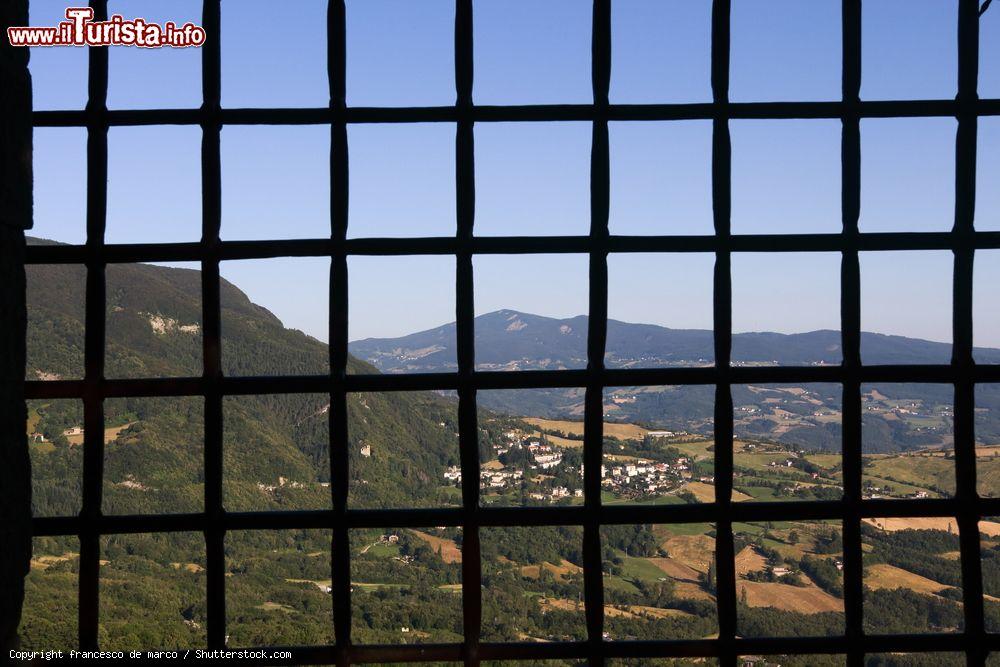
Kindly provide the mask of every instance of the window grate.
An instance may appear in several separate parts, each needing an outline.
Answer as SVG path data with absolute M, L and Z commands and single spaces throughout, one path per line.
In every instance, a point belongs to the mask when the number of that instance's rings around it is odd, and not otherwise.
M 977 496 L 973 424 L 975 384 L 1000 381 L 1000 365 L 975 366 L 972 356 L 972 271 L 975 249 L 1000 248 L 1000 232 L 976 232 L 973 225 L 978 117 L 1000 115 L 1000 99 L 978 100 L 978 1 L 959 0 L 957 99 L 861 102 L 861 0 L 843 0 L 842 99 L 834 102 L 729 103 L 730 0 L 714 0 L 712 14 L 712 103 L 615 105 L 608 99 L 611 65 L 611 0 L 592 0 L 592 105 L 475 106 L 473 102 L 473 0 L 455 0 L 455 106 L 408 108 L 347 108 L 345 0 L 329 0 L 327 22 L 329 107 L 305 109 L 221 109 L 220 0 L 204 0 L 202 23 L 209 37 L 202 49 L 203 106 L 199 109 L 107 111 L 108 48 L 89 48 L 89 100 L 85 111 L 35 111 L 35 127 L 86 127 L 88 134 L 87 242 L 77 246 L 30 246 L 27 263 L 82 263 L 87 266 L 85 378 L 78 381 L 28 381 L 27 398 L 82 398 L 85 417 L 83 509 L 79 516 L 34 519 L 34 534 L 80 536 L 79 642 L 82 649 L 98 647 L 99 537 L 106 534 L 203 531 L 207 542 L 208 647 L 225 648 L 224 535 L 234 529 L 331 528 L 334 646 L 293 647 L 295 662 L 349 664 L 354 662 L 566 658 L 601 664 L 606 657 L 714 656 L 731 666 L 740 654 L 847 653 L 848 664 L 858 665 L 867 652 L 962 651 L 972 664 L 983 664 L 989 650 L 1000 650 L 1000 636 L 985 633 L 978 519 L 1000 513 L 1000 500 Z M 714 640 L 604 641 L 600 530 L 603 524 L 696 522 L 717 523 L 719 636 Z M 600 496 L 604 387 L 654 384 L 715 385 L 715 502 L 702 505 L 602 506 Z M 480 253 L 589 253 L 588 366 L 580 371 L 479 372 L 474 369 L 473 256 Z M 481 121 L 592 121 L 590 232 L 588 236 L 475 238 L 474 124 Z M 351 644 L 349 528 L 429 525 L 463 527 L 465 553 L 462 562 L 464 641 L 457 644 L 365 646 Z M 362 510 L 348 508 L 347 393 L 402 390 L 457 390 L 462 478 L 462 508 Z M 790 382 L 837 382 L 843 387 L 843 500 L 732 504 L 733 440 L 732 384 Z M 350 255 L 448 254 L 456 258 L 457 373 L 371 376 L 347 374 L 347 260 Z M 226 378 L 221 372 L 219 262 L 278 256 L 330 256 L 330 375 Z M 842 120 L 842 232 L 838 234 L 730 234 L 730 120 L 741 118 L 826 118 Z M 733 521 L 840 519 L 843 529 L 846 632 L 843 637 L 741 639 L 737 634 Z M 585 505 L 576 507 L 480 508 L 476 392 L 483 389 L 585 386 Z M 267 512 L 226 512 L 222 500 L 222 400 L 228 395 L 329 392 L 332 510 Z M 220 130 L 226 124 L 325 124 L 330 126 L 331 228 L 329 239 L 221 241 Z M 841 327 L 843 362 L 839 367 L 731 367 L 731 255 L 749 251 L 841 253 Z M 607 256 L 609 252 L 714 252 L 714 368 L 604 369 L 607 322 Z M 456 124 L 456 233 L 455 237 L 348 239 L 348 124 L 377 122 L 448 122 Z M 503 525 L 582 525 L 587 641 L 543 644 L 481 643 L 480 527 Z M 102 515 L 104 399 L 109 397 L 202 395 L 205 401 L 205 504 L 204 513 L 142 516 Z M 610 236 L 609 231 L 609 121 L 711 119 L 714 236 Z M 955 516 L 960 531 L 964 630 L 955 634 L 869 635 L 862 630 L 861 519 L 900 516 Z M 193 378 L 104 380 L 105 268 L 110 262 L 201 261 L 204 375 Z M 202 126 L 202 241 L 195 243 L 105 245 L 108 127 L 157 124 Z M 957 117 L 954 228 L 942 233 L 861 233 L 858 228 L 860 200 L 860 121 L 863 117 Z M 948 382 L 955 387 L 956 495 L 947 499 L 861 500 L 861 384 L 871 382 Z M 953 357 L 949 365 L 863 366 L 860 355 L 860 250 L 946 249 L 954 252 Z M 107 0 L 91 0 L 96 20 L 107 19 Z

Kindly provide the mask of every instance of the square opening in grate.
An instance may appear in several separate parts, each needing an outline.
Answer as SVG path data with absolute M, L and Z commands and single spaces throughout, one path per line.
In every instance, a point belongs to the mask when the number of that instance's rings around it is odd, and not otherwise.
M 711 2 L 670 3 L 653 0 L 625 0 L 611 3 L 611 24 L 612 58 L 610 96 L 613 103 L 639 104 L 709 102 L 712 98 L 710 84 Z M 650 76 L 650 62 L 656 62 L 656 76 Z
M 981 99 L 1000 97 L 1000 22 L 993 17 L 979 19 L 979 54 L 978 93 Z
M 957 91 L 957 55 L 956 38 L 960 3 L 943 1 L 881 0 L 862 4 L 862 24 L 861 29 L 862 77 L 861 98 L 868 100 L 907 99 L 953 99 Z
M 732 229 L 734 233 L 833 233 L 841 231 L 841 125 L 839 121 L 824 119 L 804 120 L 734 120 L 730 122 L 732 154 Z
M 975 408 L 974 421 L 976 453 L 977 494 L 986 497 L 1000 497 L 1000 383 L 983 383 L 975 385 Z
M 461 642 L 463 637 L 462 590 L 462 532 L 460 528 L 377 528 L 351 531 L 352 641 L 367 644 L 405 644 Z
M 329 418 L 330 394 L 268 394 L 247 396 L 228 396 L 223 399 L 224 427 L 223 431 L 224 501 L 227 509 L 238 511 L 329 509 L 332 503 L 330 469 Z
M 106 307 L 105 376 L 112 378 L 192 377 L 201 375 L 203 370 L 202 287 L 201 264 L 173 262 L 168 265 L 136 264 L 111 264 L 106 267 Z
M 101 537 L 99 629 L 102 650 L 122 651 L 204 646 L 206 642 L 206 619 L 207 613 L 205 537 L 199 532 L 175 532 L 117 535 Z
M 692 534 L 695 524 L 626 524 L 602 526 L 601 531 L 604 596 L 604 629 L 607 639 L 614 641 L 671 639 L 698 639 L 718 632 L 717 606 L 715 599 L 715 542 L 705 534 Z
M 997 517 L 986 517 L 978 523 L 980 538 L 980 552 L 983 582 L 984 604 L 984 619 L 986 631 L 993 633 L 1000 632 L 1000 524 Z
M 660 122 L 609 122 L 610 162 L 610 193 L 609 226 L 611 233 L 621 235 L 704 235 L 713 233 L 711 164 L 712 148 L 712 125 L 708 120 Z
M 601 480 L 603 504 L 674 504 L 715 502 L 714 477 L 714 387 L 698 385 L 661 386 L 608 387 L 604 393 L 604 423 Z
M 223 400 L 223 487 L 226 509 L 240 511 L 290 510 L 295 509 L 329 509 L 332 502 L 330 490 L 330 394 L 262 394 L 251 396 L 226 396 Z M 267 452 L 267 457 L 260 456 L 260 452 Z
M 973 283 L 973 344 L 977 347 L 973 348 L 973 357 L 978 364 L 1000 364 L 1000 310 L 1000 294 L 995 287 L 1000 283 L 1000 250 L 980 250 L 975 253 Z
M 78 645 L 78 602 L 80 542 L 77 536 L 58 537 L 33 537 L 32 542 L 32 556 L 29 573 L 25 579 L 24 602 L 19 626 L 17 630 L 21 650 L 51 651 L 53 646 L 74 647 Z
M 731 82 L 730 96 L 733 101 L 748 102 L 837 100 L 841 95 L 841 1 L 826 0 L 803 3 L 796 0 L 737 0 L 732 3 L 731 18 L 730 72 Z
M 714 365 L 713 300 L 715 256 L 707 253 L 613 253 L 608 256 L 608 311 L 609 317 L 605 355 L 605 365 L 610 368 L 704 367 Z
M 145 127 L 113 127 L 108 132 L 108 150 L 107 222 L 105 240 L 109 243 L 140 243 L 197 242 L 202 236 L 201 130 L 196 126 L 149 126 Z
M 221 132 L 221 237 L 228 240 L 310 238 L 330 238 L 330 128 L 322 125 L 284 126 L 257 126 L 225 126 Z
M 946 251 L 898 251 L 894 252 L 864 252 L 860 254 L 861 272 L 861 356 L 864 364 L 946 364 L 950 362 L 952 350 L 952 289 L 954 266 L 953 253 Z
M 577 369 L 587 367 L 589 257 L 583 254 L 550 255 L 546 254 L 524 255 L 479 255 L 474 258 L 476 319 L 475 324 L 475 358 L 477 370 L 494 371 Z
M 583 532 L 580 526 L 556 527 L 481 527 L 482 609 L 482 641 L 535 642 L 583 640 L 586 636 L 582 549 Z
M 375 124 L 351 125 L 348 129 L 350 184 L 349 211 L 349 237 L 363 237 L 454 236 L 456 228 L 455 197 L 455 125 L 448 123 L 418 123 L 414 124 Z
M 539 389 L 482 390 L 477 393 L 479 409 L 480 504 L 484 506 L 517 506 L 582 505 L 584 500 L 583 483 L 583 460 L 584 426 L 582 419 L 584 392 L 583 388 L 543 388 Z M 546 415 L 552 419 L 537 416 Z
M 952 385 L 929 383 L 879 383 L 862 385 L 862 401 L 863 495 L 874 498 L 937 498 L 954 496 L 956 482 L 954 442 L 954 389 Z
M 281 258 L 229 261 L 220 263 L 221 285 L 221 303 L 222 369 L 227 376 L 324 375 L 329 372 L 329 305 L 330 261 L 329 257 Z
M 204 503 L 204 400 L 201 396 L 182 397 L 155 397 L 109 398 L 104 401 L 104 470 L 103 513 L 111 515 L 126 515 L 164 513 L 194 513 L 202 511 Z
M 958 521 L 954 517 L 904 517 L 864 519 L 861 528 L 864 565 L 864 600 L 863 619 L 865 631 L 872 634 L 938 633 L 961 632 L 964 626 L 961 564 L 956 552 L 960 550 Z
M 738 366 L 822 366 L 839 364 L 842 358 L 840 327 L 840 256 L 835 253 L 739 253 L 732 256 L 732 363 Z
M 221 3 L 221 106 L 229 108 L 264 107 L 327 107 L 330 99 L 327 74 L 327 3 L 323 0 L 301 0 L 283 8 L 279 18 L 274 4 L 268 0 L 242 0 L 239 3 Z M 281 48 L 269 48 L 278 44 Z
M 32 143 L 33 209 L 33 225 L 28 236 L 66 243 L 82 244 L 86 242 L 87 132 L 82 128 L 48 128 L 36 127 L 33 131 Z M 49 51 L 66 49 L 47 49 Z
M 769 521 L 734 525 L 738 635 L 745 637 L 829 636 L 841 635 L 844 631 L 843 545 L 840 521 Z
M 348 261 L 349 279 L 349 350 L 358 360 L 368 364 L 350 363 L 347 368 L 349 373 L 370 373 L 377 371 L 392 373 L 435 372 L 453 372 L 457 370 L 455 314 L 455 266 L 453 257 L 411 255 L 396 257 L 350 257 Z
M 519 122 L 476 124 L 475 131 L 476 236 L 519 236 L 586 235 L 590 229 L 590 178 L 591 124 L 582 122 Z
M 202 60 L 200 48 L 155 48 L 124 47 L 108 49 L 108 109 L 178 108 L 199 108 L 202 103 L 201 72 Z M 187 23 L 204 27 L 202 11 L 203 3 L 198 0 L 174 0 L 167 4 L 153 0 L 109 0 L 107 9 L 109 16 L 120 14 L 126 21 L 141 17 L 148 24 L 153 23 L 163 26 L 170 21 L 180 30 Z
M 1000 230 L 1000 189 L 994 185 L 1000 180 L 1000 152 L 990 148 L 1000 145 L 1000 117 L 980 117 L 978 121 L 977 136 L 978 144 L 977 148 L 975 226 L 978 231 L 993 231 Z
M 84 376 L 84 352 L 85 344 L 87 268 L 81 264 L 38 264 L 25 266 L 27 319 L 25 379 L 46 381 L 79 379 Z M 48 243 L 29 239 L 29 245 L 45 245 Z
M 952 228 L 955 218 L 955 154 L 956 120 L 947 118 L 887 118 L 861 120 L 861 200 L 859 227 L 862 232 L 893 232 L 946 231 Z
M 74 399 L 44 399 L 27 402 L 27 430 L 28 452 L 31 460 L 32 512 L 33 517 L 62 516 L 76 516 L 82 509 L 84 412 L 83 401 Z
M 225 538 L 226 560 L 225 584 L 226 588 L 226 618 L 227 646 L 235 647 L 328 645 L 333 642 L 333 591 L 331 576 L 331 554 L 332 534 L 330 530 L 311 529 L 307 530 L 244 530 L 228 531 Z
M 348 394 L 347 401 L 348 452 L 350 481 L 348 503 L 352 508 L 371 509 L 455 506 L 461 505 L 461 489 L 454 476 L 460 464 L 458 437 L 458 402 L 452 397 L 430 392 L 370 392 Z
M 454 25 L 455 3 L 449 0 L 427 0 L 417 3 L 400 0 L 347 0 L 346 5 L 346 25 L 347 103 L 351 106 L 414 106 L 449 105 L 454 102 Z
M 591 22 L 592 6 L 572 0 L 551 0 L 542 4 L 526 0 L 475 0 L 473 4 L 475 89 L 474 100 L 476 104 L 548 104 L 591 103 L 592 89 L 590 76 Z
M 31 75 L 32 97 L 33 110 L 79 110 L 86 107 L 88 96 L 88 82 L 89 48 L 64 48 L 36 47 L 30 49 L 29 70 Z M 37 0 L 28 4 L 30 26 L 54 26 L 65 20 L 66 3 L 56 2 L 41 2 Z
M 843 498 L 842 441 L 842 391 L 840 385 L 828 383 L 777 384 L 732 385 L 734 412 L 734 501 L 788 501 L 811 500 L 834 501 Z

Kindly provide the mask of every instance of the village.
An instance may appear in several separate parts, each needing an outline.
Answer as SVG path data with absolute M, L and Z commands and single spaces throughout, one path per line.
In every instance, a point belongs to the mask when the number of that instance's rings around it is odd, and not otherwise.
M 525 480 L 534 487 L 527 495 L 532 501 L 552 502 L 571 497 L 583 498 L 582 482 L 573 489 L 568 485 L 551 484 L 558 472 L 569 473 L 582 480 L 582 467 L 563 465 L 564 455 L 559 449 L 537 439 L 525 438 L 523 432 L 510 431 L 505 434 L 507 441 L 505 445 L 493 446 L 493 452 L 497 459 L 483 466 L 480 476 L 480 486 L 482 490 L 499 494 L 514 490 L 520 490 Z M 447 482 L 460 485 L 462 478 L 461 470 L 457 465 L 445 469 L 444 477 Z M 535 475 L 529 473 L 536 470 L 543 471 Z
M 512 429 L 504 433 L 504 441 L 491 447 L 494 458 L 483 465 L 480 475 L 480 487 L 488 496 L 525 491 L 529 500 L 548 503 L 583 498 L 582 480 L 584 466 L 574 464 L 579 457 L 570 456 L 568 451 L 549 443 L 545 436 Z M 683 456 L 667 461 L 657 461 L 641 458 L 609 455 L 601 467 L 601 488 L 617 498 L 633 500 L 660 496 L 679 491 L 684 483 L 693 479 L 688 458 Z M 450 466 L 443 473 L 446 483 L 457 486 L 461 485 L 462 473 L 459 466 Z M 711 484 L 715 479 L 706 477 L 695 480 Z M 656 432 L 659 437 L 673 436 L 672 432 Z

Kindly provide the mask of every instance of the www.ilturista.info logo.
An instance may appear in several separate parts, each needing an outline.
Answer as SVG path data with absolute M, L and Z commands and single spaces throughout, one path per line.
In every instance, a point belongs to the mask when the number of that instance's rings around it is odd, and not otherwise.
M 89 7 L 69 7 L 65 12 L 66 20 L 55 26 L 43 27 L 8 27 L 7 32 L 10 46 L 33 47 L 66 46 L 133 46 L 145 48 L 171 47 L 175 48 L 198 47 L 204 44 L 206 37 L 205 29 L 189 22 L 181 26 L 169 21 L 162 25 L 139 18 L 128 20 L 117 14 L 112 16 L 106 21 L 94 21 L 94 9 Z

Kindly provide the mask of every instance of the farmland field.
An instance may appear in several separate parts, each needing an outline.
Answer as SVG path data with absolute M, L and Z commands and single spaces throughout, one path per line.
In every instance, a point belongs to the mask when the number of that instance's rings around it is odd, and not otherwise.
M 570 435 L 583 436 L 584 423 L 580 421 L 556 420 L 537 418 L 524 418 L 525 422 L 541 429 L 559 431 Z M 605 435 L 622 439 L 642 439 L 649 431 L 641 426 L 633 424 L 605 422 L 603 427 Z

